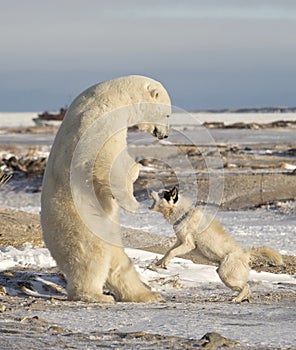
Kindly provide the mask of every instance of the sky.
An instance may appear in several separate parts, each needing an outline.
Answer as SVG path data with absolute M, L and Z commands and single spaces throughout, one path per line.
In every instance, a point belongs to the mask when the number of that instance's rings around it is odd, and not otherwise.
M 160 81 L 167 89 L 174 105 L 185 110 L 275 106 L 296 106 L 296 0 L 290 0 L 144 0 L 25 0 L 0 0 L 0 111 L 34 111 L 55 110 L 68 106 L 75 97 L 86 88 L 99 82 L 121 76 L 132 74 L 146 75 Z

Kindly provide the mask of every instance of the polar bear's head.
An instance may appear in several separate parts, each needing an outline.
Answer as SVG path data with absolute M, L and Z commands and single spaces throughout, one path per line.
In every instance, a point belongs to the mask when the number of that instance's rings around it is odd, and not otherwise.
M 103 82 L 92 86 L 83 92 L 72 102 L 64 119 L 63 125 L 68 128 L 73 124 L 73 118 L 77 118 L 77 123 L 82 133 L 88 128 L 93 128 L 96 123 L 99 130 L 107 130 L 115 132 L 123 128 L 137 125 L 140 130 L 149 132 L 152 135 L 160 139 L 164 138 L 168 136 L 169 122 L 169 118 L 171 114 L 171 103 L 170 98 L 165 88 L 157 81 L 145 76 L 131 75 Z M 71 125 L 66 126 L 67 123 Z
M 171 103 L 170 98 L 166 90 L 162 85 L 162 84 L 150 78 L 138 76 L 131 76 L 130 78 L 134 87 L 131 91 L 133 91 L 133 95 L 130 95 L 130 102 L 133 106 L 133 112 L 129 119 L 129 125 L 137 125 L 140 130 L 148 132 L 159 139 L 162 139 L 168 137 L 169 123 L 169 118 L 171 114 Z

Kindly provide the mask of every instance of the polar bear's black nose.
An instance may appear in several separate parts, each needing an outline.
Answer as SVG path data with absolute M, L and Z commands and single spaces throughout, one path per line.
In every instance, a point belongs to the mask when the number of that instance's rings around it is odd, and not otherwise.
M 163 139 L 168 137 L 165 133 L 164 135 L 161 131 L 160 132 L 156 126 L 153 131 L 153 136 L 157 137 L 159 139 Z
M 167 135 L 159 134 L 156 135 L 159 140 L 169 137 Z

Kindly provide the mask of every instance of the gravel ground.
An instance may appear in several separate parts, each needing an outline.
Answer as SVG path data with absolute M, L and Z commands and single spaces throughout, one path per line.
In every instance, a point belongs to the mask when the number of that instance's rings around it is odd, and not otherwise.
M 51 297 L 41 297 L 29 296 L 25 293 L 18 296 L 8 296 L 0 286 L 0 349 L 62 349 L 66 348 L 79 349 L 95 348 L 106 349 L 155 349 L 214 348 L 225 346 L 240 349 L 296 349 L 295 328 L 295 307 L 296 295 L 294 287 L 279 284 L 270 291 L 259 284 L 252 296 L 252 303 L 248 304 L 234 305 L 229 303 L 229 290 L 222 286 L 213 284 L 201 289 L 172 289 L 164 292 L 165 303 L 149 304 L 118 303 L 114 305 L 87 304 L 67 301 L 64 290 L 53 293 Z M 218 144 L 221 162 L 218 168 L 212 168 L 210 176 L 206 171 L 214 153 L 211 145 L 202 149 L 195 145 L 168 146 L 170 145 L 137 146 L 133 149 L 137 158 L 144 166 L 139 179 L 135 185 L 135 192 L 138 199 L 143 200 L 147 198 L 147 190 L 155 185 L 166 187 L 177 184 L 179 180 L 189 183 L 187 177 L 182 178 L 183 161 L 184 155 L 189 159 L 197 174 L 198 200 L 201 204 L 207 202 L 211 176 L 216 179 L 218 188 L 223 178 L 224 191 L 219 203 L 214 197 L 210 205 L 219 205 L 224 210 L 245 210 L 272 205 L 284 215 L 295 216 L 295 207 L 281 206 L 286 200 L 296 200 L 295 172 L 296 162 L 295 154 L 296 142 L 289 138 L 289 144 L 254 141 L 250 144 Z M 39 215 L 5 208 L 0 208 L 0 247 L 12 246 L 21 247 L 29 243 L 35 246 L 43 246 L 39 219 Z M 150 232 L 123 227 L 122 231 L 123 243 L 125 247 L 137 248 L 163 254 L 175 238 L 157 235 Z M 254 261 L 252 266 L 254 270 L 296 275 L 296 256 L 283 255 L 284 265 L 279 267 L 270 266 L 263 260 Z M 42 175 L 38 165 L 27 162 L 31 165 L 30 180 L 20 166 L 12 185 L 24 187 L 29 181 L 31 193 L 40 191 L 40 177 L 34 181 L 34 171 Z M 38 273 L 44 276 L 57 276 L 57 270 L 41 271 L 24 271 L 3 271 L 0 276 L 2 287 L 5 282 L 13 280 L 22 287 L 27 273 Z M 165 167 L 165 162 L 157 161 L 165 156 L 169 165 L 171 156 L 174 161 L 174 172 Z M 196 263 L 207 263 L 199 257 L 186 255 Z M 33 127 L 26 132 L 40 134 L 42 130 Z M 13 150 L 14 146 L 2 144 L 1 150 Z M 30 148 L 31 156 L 34 159 L 34 149 Z M 191 188 L 185 185 L 184 189 L 190 192 Z M 175 154 L 181 155 L 181 160 Z M 3 190 L 3 200 L 6 194 Z

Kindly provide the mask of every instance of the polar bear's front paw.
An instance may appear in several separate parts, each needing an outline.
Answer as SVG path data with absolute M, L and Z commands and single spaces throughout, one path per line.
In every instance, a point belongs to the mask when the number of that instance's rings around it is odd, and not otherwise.
M 134 301 L 137 302 L 149 303 L 158 302 L 163 302 L 164 300 L 162 296 L 157 292 L 150 291 L 142 295 L 138 296 L 137 297 Z

